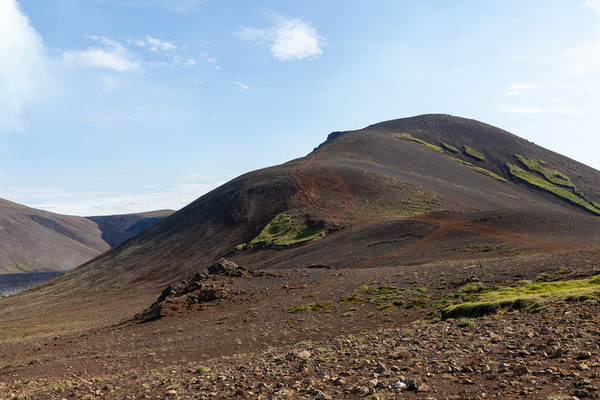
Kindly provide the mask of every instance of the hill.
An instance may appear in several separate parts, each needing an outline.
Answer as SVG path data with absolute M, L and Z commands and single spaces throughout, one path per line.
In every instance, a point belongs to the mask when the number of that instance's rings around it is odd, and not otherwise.
M 95 223 L 80 217 L 61 215 L 34 209 L 17 204 L 0 198 L 0 239 L 2 246 L 0 253 L 0 273 L 34 272 L 64 270 L 70 269 L 85 262 L 110 248 L 106 242 L 102 240 L 100 230 Z
M 600 201 L 600 172 L 499 129 L 476 121 L 444 115 L 426 115 L 373 125 L 362 130 L 336 133 L 306 157 L 243 175 L 212 191 L 120 247 L 111 251 L 74 273 L 71 277 L 108 285 L 118 282 L 126 287 L 133 283 L 147 283 L 153 287 L 166 284 L 224 256 L 230 257 L 246 266 L 287 268 L 307 266 L 313 263 L 327 263 L 339 267 L 359 265 L 402 244 L 374 246 L 364 238 L 397 239 L 399 231 L 405 231 L 405 244 L 413 244 L 430 233 L 444 216 L 419 219 L 418 215 L 451 210 L 459 221 L 478 220 L 487 211 L 503 210 L 507 215 L 500 221 L 489 220 L 487 224 L 495 223 L 518 229 L 524 215 L 530 216 L 531 221 L 552 218 L 581 221 L 578 227 L 583 238 L 597 225 L 595 202 Z M 249 246 L 262 230 L 280 214 L 288 211 L 295 215 L 289 225 L 307 232 L 314 228 L 326 237 L 302 244 Z M 539 166 L 569 177 L 564 186 L 554 185 L 580 199 L 584 206 L 534 185 L 512 175 L 507 164 L 526 169 L 516 155 L 538 161 Z M 420 247 L 402 255 L 407 261 L 422 259 Z M 483 154 L 483 160 L 476 160 L 465 152 L 465 147 Z M 526 178 L 542 180 L 543 174 L 527 169 Z M 564 232 L 558 229 L 547 238 L 551 243 Z M 456 148 L 457 152 L 440 150 L 442 143 Z M 426 144 L 405 137 L 406 132 Z M 517 241 L 518 246 L 529 244 Z
M 0 274 L 59 271 L 69 270 L 85 262 L 138 233 L 170 214 L 172 211 L 160 211 L 145 213 L 113 216 L 84 218 L 76 216 L 61 215 L 31 208 L 0 198 L 0 240 L 2 245 L 0 249 Z
M 379 123 L 356 131 L 334 132 L 308 156 L 240 176 L 205 195 L 136 236 L 62 276 L 29 291 L 1 300 L 0 355 L 11 366 L 0 370 L 11 393 L 79 397 L 102 394 L 118 399 L 132 396 L 202 398 L 308 397 L 313 398 L 359 398 L 367 396 L 421 398 L 424 392 L 439 398 L 547 398 L 593 392 L 600 364 L 588 361 L 599 354 L 590 337 L 596 330 L 600 266 L 599 171 L 484 123 L 446 115 L 426 115 Z M 575 313 L 590 320 L 577 329 Z M 510 337 L 513 331 L 520 335 L 504 344 L 492 341 Z M 489 316 L 482 323 L 462 318 Z
M 115 247 L 125 241 L 141 232 L 165 218 L 173 213 L 173 210 L 159 210 L 150 212 L 116 215 L 86 217 L 86 218 L 96 223 L 102 232 L 102 239 L 112 247 Z

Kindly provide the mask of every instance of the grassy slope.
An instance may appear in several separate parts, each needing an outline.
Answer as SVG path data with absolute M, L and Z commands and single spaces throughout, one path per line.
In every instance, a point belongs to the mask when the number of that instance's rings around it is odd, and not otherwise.
M 543 303 L 552 300 L 585 301 L 591 298 L 600 297 L 600 275 L 591 278 L 578 280 L 568 280 L 552 282 L 543 282 L 535 283 L 526 281 L 520 286 L 490 289 L 478 284 L 469 284 L 459 290 L 458 295 L 462 295 L 464 300 L 470 300 L 459 304 L 449 305 L 441 310 L 442 319 L 464 317 L 477 317 L 495 312 L 503 308 L 510 309 L 529 308 L 533 310 L 543 307 Z
M 464 144 L 463 149 L 464 153 L 472 158 L 473 158 L 478 161 L 485 161 L 485 155 L 482 153 Z
M 276 247 L 286 247 L 305 243 L 325 236 L 325 228 L 320 226 L 308 226 L 304 221 L 297 211 L 292 210 L 279 214 L 265 226 L 258 236 L 248 244 L 247 248 Z
M 562 198 L 595 214 L 600 216 L 600 210 L 571 191 L 563 187 L 547 181 L 513 164 L 507 163 L 506 165 L 509 170 L 510 175 L 533 186 L 551 193 Z

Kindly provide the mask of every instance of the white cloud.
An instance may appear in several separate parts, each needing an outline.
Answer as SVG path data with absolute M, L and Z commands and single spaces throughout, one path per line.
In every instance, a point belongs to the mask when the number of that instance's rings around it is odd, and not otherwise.
M 595 34 L 585 43 L 561 55 L 561 58 L 566 59 L 568 64 L 568 71 L 574 75 L 582 75 L 588 73 L 596 73 L 600 72 L 600 21 L 598 21 L 596 25 Z M 584 0 L 582 5 L 591 9 L 600 16 L 600 0 Z
M 173 64 L 176 65 L 192 66 L 196 65 L 196 60 L 192 58 L 189 58 L 183 57 L 179 55 L 173 55 L 172 58 Z
M 313 58 L 323 53 L 322 46 L 325 42 L 324 38 L 318 34 L 317 30 L 309 21 L 305 21 L 301 19 L 289 19 L 281 17 L 275 17 L 275 26 L 265 29 L 261 29 L 245 27 L 240 30 L 239 37 L 245 40 L 255 43 L 259 45 L 268 47 L 273 57 L 281 61 L 287 61 Z
M 530 83 L 524 82 L 522 83 L 511 83 L 507 85 L 507 92 L 505 92 L 504 96 L 513 96 L 521 94 L 522 90 L 538 89 L 541 87 L 540 86 Z
M 241 89 L 246 90 L 250 90 L 252 89 L 251 86 L 244 84 L 238 81 L 232 81 L 232 85 L 233 84 L 240 87 Z
M 584 6 L 591 8 L 596 12 L 600 14 L 600 0 L 585 0 L 583 3 Z
M 85 193 L 81 194 L 63 193 L 55 189 L 41 190 L 49 196 L 31 198 L 24 196 L 5 196 L 15 201 L 26 204 L 31 207 L 62 214 L 86 216 L 130 213 L 164 209 L 180 209 L 208 192 L 224 183 L 220 181 L 207 183 L 185 183 L 167 187 L 143 186 L 141 193 Z M 50 198 L 54 201 L 46 201 Z
M 565 103 L 565 100 L 559 98 L 549 97 L 544 97 L 543 99 L 549 102 L 556 103 Z
M 91 39 L 103 45 L 103 47 L 91 47 L 84 51 L 68 50 L 63 52 L 63 60 L 68 63 L 75 63 L 85 67 L 108 69 L 119 72 L 126 72 L 139 70 L 141 66 L 141 62 L 120 43 L 111 39 L 101 36 L 90 36 Z
M 507 91 L 504 95 L 508 97 L 508 96 L 512 96 L 520 94 L 521 92 L 517 90 L 510 90 L 512 91 Z
M 512 83 L 508 85 L 508 89 L 511 90 L 516 90 L 533 89 L 537 89 L 541 87 L 535 84 L 525 82 L 523 83 Z
M 145 40 L 148 45 L 150 46 L 150 50 L 155 52 L 162 51 L 170 51 L 177 50 L 178 47 L 174 44 L 170 42 L 166 41 L 163 41 L 157 38 L 154 38 L 150 36 L 147 36 Z
M 12 131 L 21 129 L 23 125 L 23 114 L 26 107 L 37 98 L 49 79 L 48 70 L 48 62 L 44 45 L 40 36 L 30 24 L 28 19 L 21 11 L 15 0 L 1 0 L 0 5 L 0 131 Z

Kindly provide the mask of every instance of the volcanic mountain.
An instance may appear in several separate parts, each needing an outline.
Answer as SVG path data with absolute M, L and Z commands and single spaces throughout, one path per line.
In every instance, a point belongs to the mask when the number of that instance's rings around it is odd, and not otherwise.
M 517 254 L 530 251 L 572 250 L 593 245 L 590 241 L 600 230 L 600 172 L 498 128 L 477 121 L 446 115 L 424 115 L 379 123 L 356 131 L 336 132 L 307 156 L 276 166 L 247 173 L 217 188 L 128 241 L 44 287 L 44 293 L 85 292 L 90 289 L 115 292 L 114 299 L 141 291 L 148 296 L 139 302 L 155 297 L 164 286 L 192 273 L 223 256 L 249 268 L 288 269 L 319 265 L 335 268 L 356 268 L 392 266 L 473 257 L 472 251 L 479 249 L 482 257 Z
M 304 398 L 363 398 L 376 390 L 385 392 L 385 398 L 421 398 L 421 392 L 433 391 L 436 398 L 480 398 L 493 392 L 500 399 L 546 390 L 541 375 L 561 376 L 560 394 L 573 394 L 598 377 L 585 360 L 598 353 L 589 337 L 596 330 L 597 302 L 571 307 L 567 316 L 565 302 L 583 302 L 600 293 L 598 239 L 600 235 L 600 172 L 493 126 L 472 120 L 446 115 L 424 115 L 380 123 L 355 131 L 333 133 L 307 156 L 273 167 L 247 173 L 219 187 L 137 235 L 75 269 L 36 288 L 1 300 L 0 357 L 8 367 L 0 368 L 0 388 L 16 395 L 36 394 L 51 398 L 96 396 L 103 393 L 112 398 L 154 397 L 207 398 L 240 398 L 276 397 L 283 393 Z M 481 332 L 470 323 L 452 323 L 447 318 L 496 312 L 501 307 L 511 312 L 510 318 L 487 319 Z M 118 220 L 95 219 L 110 239 L 129 229 Z M 581 363 L 576 374 L 557 373 L 572 359 Z M 514 312 L 546 312 L 554 318 L 524 316 L 525 326 Z M 511 295 L 485 303 L 483 297 L 495 293 Z M 516 378 L 535 370 L 535 380 Z M 499 381 L 500 374 L 511 372 L 510 382 Z M 415 321 L 433 321 L 427 330 Z M 568 336 L 568 358 L 561 353 Z M 559 288 L 559 296 L 541 292 Z M 578 318 L 587 318 L 581 326 L 572 325 Z M 334 396 L 319 392 L 317 384 Z
M 163 211 L 115 216 L 85 218 L 74 216 L 62 215 L 31 208 L 0 198 L 0 241 L 2 245 L 0 251 L 0 273 L 8 273 L 54 271 L 68 270 L 85 262 L 138 233 L 159 220 L 172 213 L 172 211 Z
M 528 228 L 542 221 L 568 214 L 565 218 L 584 230 L 598 225 L 600 210 L 600 172 L 497 128 L 476 121 L 445 115 L 425 115 L 376 124 L 360 130 L 332 133 L 327 140 L 307 156 L 284 164 L 245 174 L 212 191 L 120 247 L 102 256 L 75 274 L 89 274 L 95 283 L 120 281 L 125 288 L 134 282 L 147 282 L 151 285 L 167 283 L 223 256 L 229 257 L 248 267 L 292 268 L 321 263 L 340 268 L 360 266 L 395 249 L 404 254 L 377 262 L 413 261 L 435 258 L 424 246 L 412 247 L 435 231 L 445 215 L 430 214 L 444 211 L 452 212 L 456 220 L 487 219 L 476 223 L 468 234 L 481 235 L 487 229 L 476 224 L 505 226 L 518 231 L 523 217 L 527 216 Z M 301 243 L 253 242 L 278 215 L 291 218 L 300 235 L 313 233 L 324 238 Z M 541 248 L 545 244 L 523 239 L 514 241 L 515 248 L 524 246 Z M 558 237 L 566 227 L 557 227 L 551 234 Z M 498 230 L 496 237 L 511 236 Z M 554 243 L 554 236 L 547 243 Z

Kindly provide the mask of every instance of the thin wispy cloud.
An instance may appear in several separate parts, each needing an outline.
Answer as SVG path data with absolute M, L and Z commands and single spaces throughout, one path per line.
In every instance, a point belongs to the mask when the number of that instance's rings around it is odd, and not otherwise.
M 94 35 L 88 37 L 92 40 L 98 43 L 102 47 L 91 47 L 83 51 L 67 50 L 63 52 L 63 60 L 68 63 L 75 63 L 85 67 L 107 69 L 119 72 L 128 72 L 140 70 L 141 63 L 128 49 L 119 42 L 103 36 Z
M 234 81 L 231 83 L 241 88 L 242 89 L 247 91 L 252 89 L 251 86 L 244 84 L 238 81 Z
M 27 189 L 14 188 L 13 192 L 5 192 L 4 196 L 14 201 L 26 203 L 32 207 L 62 214 L 86 216 L 139 212 L 151 210 L 166 209 L 180 209 L 225 182 L 219 181 L 202 183 L 185 183 L 162 187 L 152 185 L 143 187 L 144 191 L 136 192 L 76 193 L 78 194 L 64 192 L 58 189 L 41 189 L 41 196 L 34 193 L 27 193 Z
M 584 0 L 582 5 L 592 10 L 598 17 L 596 24 L 594 35 L 586 42 L 562 55 L 561 58 L 566 59 L 569 66 L 568 71 L 574 75 L 583 75 L 587 73 L 596 73 L 600 71 L 600 0 Z
M 135 44 L 140 47 L 144 47 L 148 46 L 149 50 L 154 52 L 163 51 L 167 52 L 177 50 L 178 46 L 168 41 L 164 41 L 157 38 L 152 37 L 148 35 L 144 40 L 135 40 Z
M 263 29 L 248 27 L 244 27 L 239 31 L 238 36 L 244 40 L 262 46 L 267 47 L 274 58 L 281 61 L 286 61 L 308 59 L 316 57 L 323 54 L 324 37 L 318 34 L 317 30 L 310 22 L 299 18 L 291 19 L 277 16 L 274 20 L 275 24 L 269 28 Z
M 535 84 L 524 82 L 521 83 L 512 83 L 507 85 L 507 91 L 505 92 L 505 96 L 513 96 L 521 94 L 523 90 L 539 89 L 541 87 Z

